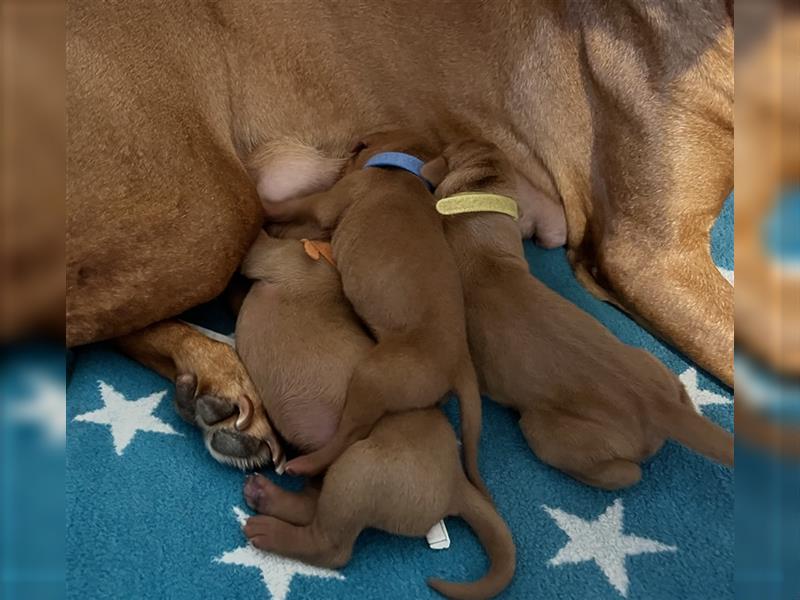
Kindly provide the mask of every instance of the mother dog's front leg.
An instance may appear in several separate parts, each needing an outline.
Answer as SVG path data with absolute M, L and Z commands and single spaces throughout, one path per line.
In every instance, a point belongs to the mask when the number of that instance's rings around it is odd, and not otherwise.
M 121 351 L 176 383 L 175 403 L 177 411 L 184 419 L 197 425 L 203 432 L 206 446 L 214 458 L 222 462 L 245 468 L 263 465 L 271 459 L 277 466 L 283 462 L 282 450 L 248 374 L 232 347 L 209 338 L 182 322 L 168 320 L 157 323 L 137 332 L 118 338 L 116 342 Z

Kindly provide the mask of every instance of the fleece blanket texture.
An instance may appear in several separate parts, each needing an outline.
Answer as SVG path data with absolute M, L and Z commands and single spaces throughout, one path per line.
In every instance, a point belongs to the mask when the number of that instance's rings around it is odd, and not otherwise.
M 102 344 L 79 351 L 67 389 L 67 452 L 66 491 L 67 589 L 69 598 L 261 598 L 279 600 L 314 598 L 437 598 L 424 582 L 429 575 L 458 581 L 477 578 L 487 569 L 486 557 L 472 533 L 460 519 L 447 519 L 451 544 L 448 550 L 431 550 L 423 539 L 402 538 L 369 529 L 360 536 L 351 562 L 339 571 L 318 569 L 255 550 L 249 546 L 239 527 L 248 512 L 242 496 L 243 473 L 215 463 L 204 449 L 199 432 L 182 421 L 172 409 L 173 384 Z M 590 488 L 539 462 L 526 445 L 513 412 L 484 399 L 481 469 L 503 516 L 507 519 L 518 547 L 518 570 L 503 598 L 699 599 L 732 597 L 734 586 L 734 473 L 671 442 L 644 466 L 643 482 L 629 490 L 611 493 Z M 648 349 L 681 377 L 700 411 L 729 430 L 734 426 L 731 393 L 616 309 L 591 297 L 574 279 L 562 250 L 545 251 L 526 243 L 526 254 L 533 273 L 555 290 L 596 317 L 625 342 Z M 715 261 L 726 277 L 733 278 L 733 201 L 729 199 L 713 231 L 712 248 Z M 233 330 L 233 319 L 218 306 L 194 311 L 186 317 L 225 334 Z M 290 486 L 297 484 L 286 477 L 276 479 Z M 452 400 L 446 410 L 456 416 Z

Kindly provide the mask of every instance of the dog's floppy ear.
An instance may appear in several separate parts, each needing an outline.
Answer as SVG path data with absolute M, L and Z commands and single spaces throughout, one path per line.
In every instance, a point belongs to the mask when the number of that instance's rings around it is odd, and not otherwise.
M 421 174 L 426 180 L 430 181 L 432 185 L 437 186 L 442 182 L 449 171 L 449 167 L 444 156 L 440 156 L 424 164 L 421 169 Z

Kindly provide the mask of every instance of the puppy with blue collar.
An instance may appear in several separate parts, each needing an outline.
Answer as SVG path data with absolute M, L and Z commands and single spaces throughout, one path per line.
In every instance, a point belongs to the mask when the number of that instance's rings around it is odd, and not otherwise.
M 383 414 L 435 406 L 455 391 L 460 401 L 462 438 L 466 476 L 476 487 L 486 492 L 478 467 L 478 446 L 481 424 L 481 402 L 477 380 L 467 344 L 463 292 L 457 266 L 444 236 L 441 218 L 433 206 L 432 184 L 421 175 L 425 163 L 435 159 L 439 151 L 418 135 L 403 130 L 375 134 L 365 139 L 345 168 L 344 176 L 328 191 L 264 206 L 268 221 L 314 224 L 330 235 L 333 257 L 340 272 L 344 294 L 377 343 L 365 359 L 358 364 L 350 381 L 341 418 L 333 439 L 321 449 L 287 462 L 287 474 L 314 475 L 323 471 L 352 443 L 366 437 Z

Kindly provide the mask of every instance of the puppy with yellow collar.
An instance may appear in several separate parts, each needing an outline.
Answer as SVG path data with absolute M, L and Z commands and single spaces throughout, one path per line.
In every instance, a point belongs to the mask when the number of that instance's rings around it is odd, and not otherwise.
M 648 352 L 622 343 L 596 320 L 546 287 L 530 274 L 515 220 L 517 216 L 513 170 L 505 157 L 496 147 L 473 142 L 450 145 L 439 160 L 427 164 L 422 174 L 436 182 L 437 209 L 443 216 L 445 235 L 458 264 L 464 290 L 470 351 L 484 392 L 498 402 L 520 411 L 520 425 L 532 450 L 543 461 L 590 485 L 612 490 L 633 485 L 642 477 L 639 463 L 654 454 L 669 437 L 723 464 L 733 464 L 733 436 L 697 413 L 679 379 Z

